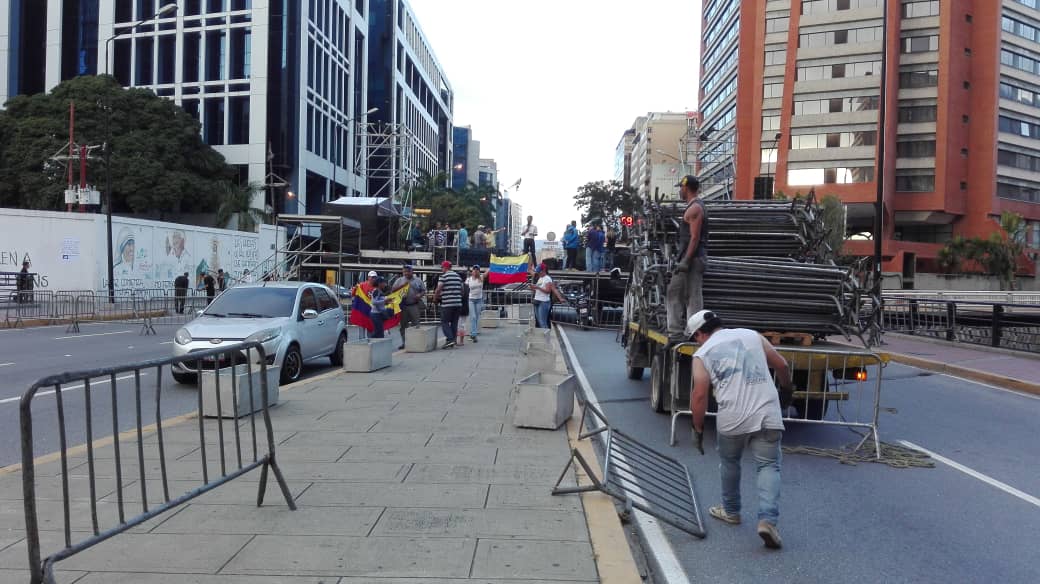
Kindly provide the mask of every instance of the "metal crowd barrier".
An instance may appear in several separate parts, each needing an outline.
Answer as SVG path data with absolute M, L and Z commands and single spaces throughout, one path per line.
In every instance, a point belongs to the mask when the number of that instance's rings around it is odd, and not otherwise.
M 812 348 L 776 347 L 777 352 L 787 361 L 796 387 L 791 404 L 783 412 L 783 422 L 841 426 L 866 430 L 855 450 L 859 450 L 869 439 L 873 439 L 876 458 L 881 459 L 880 441 L 878 430 L 882 376 L 887 359 L 870 351 Z M 670 444 L 675 446 L 677 421 L 680 416 L 691 416 L 690 401 L 690 389 L 692 385 L 692 356 L 697 346 L 693 343 L 678 343 L 670 352 L 670 391 L 672 407 L 670 435 Z M 684 398 L 685 408 L 678 407 Z M 710 410 L 706 415 L 715 416 Z
M 24 510 L 31 584 L 54 584 L 54 565 L 260 467 L 261 471 L 257 505 L 263 504 L 268 474 L 271 470 L 290 509 L 297 509 L 275 457 L 275 443 L 269 411 L 266 357 L 261 343 L 243 343 L 229 347 L 196 352 L 186 356 L 91 370 L 64 373 L 39 379 L 21 396 L 20 417 Z M 237 375 L 230 374 L 232 410 L 239 413 L 239 405 L 248 398 L 248 425 L 236 419 L 229 422 L 234 435 L 233 450 L 226 442 L 222 405 L 221 374 L 211 374 L 215 396 L 217 444 L 219 452 L 219 472 L 207 453 L 207 425 L 204 403 L 204 373 L 197 375 L 198 415 L 198 440 L 202 485 L 179 495 L 171 496 L 171 470 L 164 438 L 162 381 L 167 370 L 181 363 L 192 365 L 199 371 L 212 371 L 227 363 L 235 373 L 245 368 L 247 383 L 242 387 Z M 37 495 L 40 485 L 37 480 L 34 441 L 34 404 L 53 394 L 59 443 L 64 548 L 44 557 L 40 539 L 41 514 L 46 520 L 59 510 L 52 505 L 38 506 Z M 82 420 L 75 421 L 85 426 L 87 497 L 89 501 L 90 536 L 75 542 L 72 535 L 81 531 L 81 524 L 74 531 L 73 518 L 73 499 L 79 501 L 85 493 L 73 492 L 73 480 L 81 491 L 79 461 L 70 461 L 65 402 L 78 397 L 69 393 L 83 389 Z M 94 440 L 105 436 L 112 439 L 117 518 L 111 527 L 102 528 L 97 505 L 105 492 L 100 490 Z M 135 415 L 132 444 L 136 447 L 136 474 L 132 468 L 124 475 L 121 447 L 128 436 L 120 436 L 119 400 L 132 399 Z M 163 494 L 149 496 L 148 479 L 154 480 L 155 466 L 146 467 L 145 405 L 154 411 L 155 441 L 148 440 L 148 450 L 157 447 L 158 472 Z M 140 489 L 140 512 L 128 517 L 129 502 L 124 499 L 129 486 L 123 482 L 135 480 Z M 94 417 L 102 412 L 111 416 L 111 432 L 103 432 L 94 423 Z M 122 397 L 118 381 L 132 376 L 133 398 Z M 155 375 L 154 394 L 149 396 L 141 381 L 142 375 Z M 257 415 L 262 417 L 263 431 L 266 435 L 266 453 L 258 444 Z M 108 399 L 91 384 L 109 383 Z M 47 423 L 53 413 L 43 408 L 36 413 Z
M 905 297 L 886 296 L 883 305 L 883 324 L 886 331 L 944 339 L 948 341 L 1004 348 L 1036 353 L 1040 352 L 1040 304 L 993 303 L 980 300 L 964 300 L 960 301 Z

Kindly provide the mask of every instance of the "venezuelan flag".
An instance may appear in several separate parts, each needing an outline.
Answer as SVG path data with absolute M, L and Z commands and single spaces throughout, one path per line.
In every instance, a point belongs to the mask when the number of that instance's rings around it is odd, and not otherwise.
M 361 327 L 370 332 L 375 329 L 371 318 L 372 302 L 370 296 L 361 285 L 356 285 L 352 291 L 353 298 L 348 323 Z M 410 287 L 406 286 L 401 289 L 386 296 L 385 307 L 393 312 L 393 316 L 384 320 L 384 330 L 389 330 L 399 325 L 401 317 L 401 302 Z
M 529 256 L 525 255 L 501 257 L 492 255 L 488 274 L 488 282 L 491 284 L 521 283 L 527 280 Z

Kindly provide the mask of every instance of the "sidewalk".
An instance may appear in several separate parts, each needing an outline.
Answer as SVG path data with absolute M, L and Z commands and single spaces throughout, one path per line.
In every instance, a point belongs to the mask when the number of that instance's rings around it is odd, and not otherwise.
M 876 350 L 889 354 L 894 361 L 920 368 L 964 378 L 1005 388 L 1040 395 L 1040 357 L 1021 352 L 994 349 L 966 344 L 886 332 L 883 344 Z
M 269 584 L 448 583 L 600 582 L 582 496 L 550 496 L 550 489 L 569 458 L 568 432 L 513 428 L 507 407 L 514 380 L 522 374 L 523 358 L 519 353 L 519 325 L 487 330 L 478 344 L 424 354 L 397 354 L 392 368 L 369 374 L 331 374 L 287 388 L 272 415 L 279 462 L 300 509 L 289 511 L 272 476 L 263 508 L 255 507 L 259 470 L 58 564 L 57 582 L 84 584 Z M 0 582 L 27 582 L 20 472 L 0 476 Z M 202 484 L 197 419 L 191 419 L 164 429 L 173 498 Z M 59 465 L 50 462 L 37 468 L 44 556 L 62 548 L 62 510 Z M 73 543 L 89 536 L 90 516 L 84 453 L 71 457 Z M 135 441 L 121 441 L 127 518 L 142 510 Z M 116 513 L 115 478 L 101 478 L 98 485 L 101 528 L 112 527 Z M 153 436 L 146 439 L 147 491 L 152 504 L 162 493 Z M 110 445 L 96 450 L 98 477 L 114 477 L 113 450 Z M 207 447 L 211 477 L 220 471 L 217 448 Z M 216 443 L 216 420 L 206 421 L 207 442 Z M 224 442 L 235 450 L 227 421 Z

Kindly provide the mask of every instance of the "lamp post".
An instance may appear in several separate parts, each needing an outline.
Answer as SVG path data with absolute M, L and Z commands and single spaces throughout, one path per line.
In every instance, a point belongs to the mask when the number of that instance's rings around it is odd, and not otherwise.
M 772 199 L 775 195 L 775 178 L 774 176 L 778 159 L 778 144 L 779 140 L 782 136 L 781 132 L 777 132 L 774 137 L 772 148 L 770 149 L 771 154 L 767 160 L 767 182 L 769 186 L 769 198 Z
M 110 303 L 115 303 L 114 270 L 113 245 L 112 234 L 112 205 L 111 170 L 111 120 L 112 108 L 110 103 L 106 108 L 106 131 L 105 154 L 106 178 L 106 223 L 107 245 L 107 274 L 109 298 Z M 157 21 L 166 15 L 177 11 L 178 6 L 175 2 L 164 6 L 152 17 L 133 23 L 130 27 L 130 33 L 143 25 Z M 105 40 L 104 70 L 106 76 L 110 75 L 109 56 L 111 43 L 126 33 L 116 33 Z

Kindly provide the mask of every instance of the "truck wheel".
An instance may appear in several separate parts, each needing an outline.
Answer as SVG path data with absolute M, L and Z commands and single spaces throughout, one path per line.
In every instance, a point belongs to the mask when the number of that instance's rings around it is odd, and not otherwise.
M 628 367 L 628 379 L 635 380 L 642 380 L 644 373 L 644 367 Z
M 665 359 L 661 353 L 657 353 L 653 357 L 651 364 L 651 408 L 658 413 L 670 413 L 671 399 L 668 382 L 667 372 L 665 369 Z

